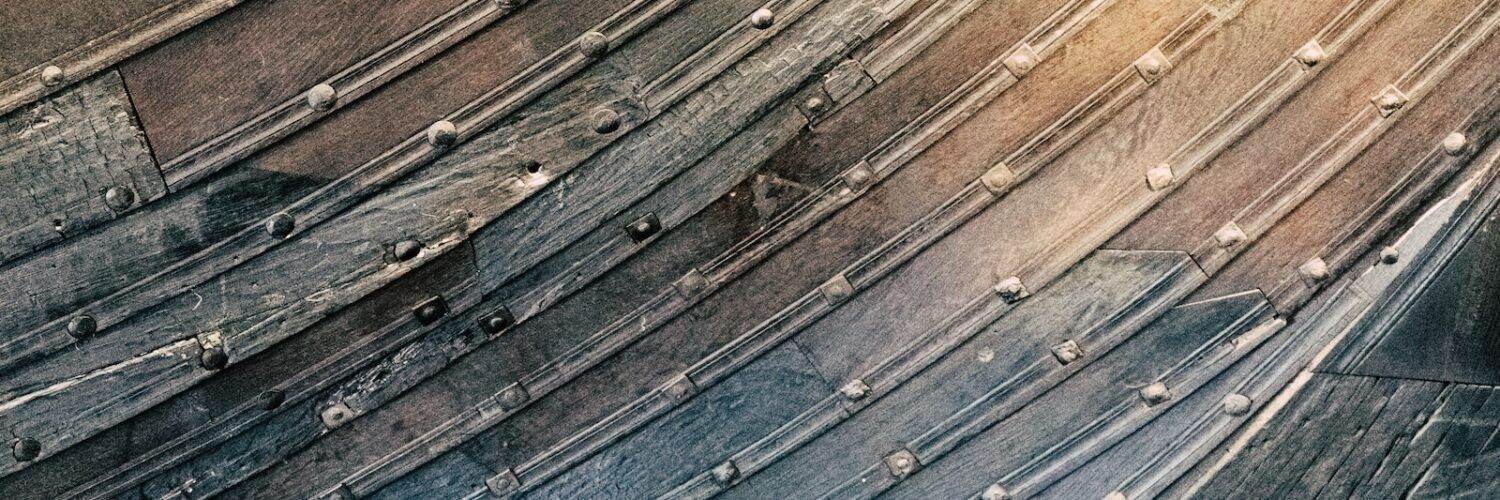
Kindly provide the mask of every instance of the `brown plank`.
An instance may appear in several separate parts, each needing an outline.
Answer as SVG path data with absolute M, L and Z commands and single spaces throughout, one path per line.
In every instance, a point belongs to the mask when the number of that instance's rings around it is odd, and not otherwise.
M 109 32 L 168 3 L 170 0 L 112 0 L 108 1 L 88 0 L 18 0 L 0 3 L 0 19 L 5 19 L 0 28 L 0 74 L 0 80 L 13 76 Z
M 1215 290 L 1254 287 L 1266 290 L 1282 308 L 1288 305 L 1281 298 L 1288 287 L 1302 287 L 1295 270 L 1300 264 L 1329 250 L 1340 231 L 1356 216 L 1374 203 L 1404 175 L 1419 165 L 1420 160 L 1450 132 L 1473 109 L 1489 95 L 1480 89 L 1493 89 L 1493 83 L 1500 79 L 1492 62 L 1500 57 L 1500 38 L 1491 37 L 1445 81 L 1361 157 L 1332 179 L 1316 194 L 1269 232 L 1255 245 L 1222 271 L 1220 279 L 1200 293 L 1208 294 Z
M 374 2 L 349 0 L 310 2 L 289 0 L 246 3 L 120 65 L 158 159 L 162 162 L 300 93 L 463 2 L 459 0 L 379 0 Z
M 435 295 L 449 295 L 474 276 L 472 248 L 464 246 L 407 275 L 292 338 L 261 353 L 249 362 L 235 364 L 202 383 L 124 422 L 0 481 L 0 498 L 58 498 L 69 489 L 95 477 L 76 473 L 81 470 L 110 471 L 152 451 L 191 431 L 198 431 L 221 425 L 224 414 L 242 406 L 263 401 L 265 391 L 283 384 L 308 367 L 323 361 L 364 336 L 379 332 L 385 325 L 412 313 L 414 307 Z
M 1424 0 L 1402 3 L 1351 48 L 1348 53 L 1271 116 L 1257 130 L 1229 149 L 1108 243 L 1107 248 L 1134 249 L 1170 249 L 1187 250 L 1205 239 L 1265 190 L 1319 144 L 1328 139 L 1331 124 L 1341 124 L 1361 106 L 1368 106 L 1370 95 L 1395 79 L 1478 2 L 1469 1 L 1441 9 Z M 1230 288 L 1214 288 L 1221 292 Z

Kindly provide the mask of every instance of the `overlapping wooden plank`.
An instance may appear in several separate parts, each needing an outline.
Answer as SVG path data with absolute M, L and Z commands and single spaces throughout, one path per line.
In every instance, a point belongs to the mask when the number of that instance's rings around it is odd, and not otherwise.
M 946 344 L 959 344 L 949 353 L 932 355 L 930 368 L 920 361 L 893 362 L 869 373 L 834 379 L 841 384 L 857 380 L 869 389 L 856 400 L 837 393 L 830 395 L 835 406 L 844 406 L 854 417 L 836 420 L 837 427 L 811 441 L 791 442 L 770 453 L 751 447 L 735 455 L 735 462 L 749 481 L 731 491 L 730 496 L 750 498 L 794 494 L 820 495 L 891 451 L 901 449 L 922 433 L 974 404 L 989 391 L 1039 361 L 1052 361 L 1052 347 L 1071 340 L 1086 346 L 1088 357 L 1102 354 L 1084 338 L 1133 314 L 1132 308 L 1150 309 L 1155 300 L 1142 297 L 1192 272 L 1182 267 L 1189 264 L 1183 255 L 1164 252 L 1103 252 L 1085 261 L 1046 290 L 1039 292 L 993 323 L 975 325 L 980 331 L 954 332 L 911 345 L 916 352 Z M 790 421 L 778 434 L 796 434 L 800 424 Z M 1170 302 L 1155 305 L 1163 311 Z M 944 323 L 936 328 L 958 327 Z
M 49 2 L 29 1 L 8 2 L 0 8 L 0 16 L 8 20 L 0 32 L 0 44 L 8 48 L 0 57 L 0 79 L 9 78 L 41 64 L 67 51 L 97 38 L 168 3 L 166 0 L 134 0 L 115 2 L 74 1 Z
M 614 153 L 609 153 L 609 155 L 618 155 L 619 151 Z M 546 174 L 550 174 L 545 171 L 542 172 L 543 176 L 546 176 Z M 753 98 L 753 94 L 749 97 L 752 99 L 761 99 L 759 98 Z M 693 96 L 690 96 L 690 99 L 703 99 L 701 98 L 693 98 Z M 651 135 L 645 133 L 645 137 L 651 137 Z M 852 29 L 858 29 L 858 26 L 854 26 L 856 27 L 852 27 Z M 843 44 L 847 44 L 847 40 L 846 42 L 843 42 Z M 629 150 L 627 149 L 620 149 L 623 150 Z M 753 72 L 751 72 L 751 75 L 753 75 Z M 715 95 L 717 95 L 717 92 L 715 92 Z M 705 144 L 706 147 L 709 144 Z M 774 66 L 771 67 L 774 68 Z M 826 51 L 826 46 L 825 49 Z
M 656 497 L 684 479 L 719 464 L 738 448 L 751 442 L 818 401 L 834 388 L 823 379 L 794 345 L 787 345 L 770 353 L 732 378 L 701 393 L 692 396 L 693 400 L 597 454 L 537 489 L 532 495 L 541 498 L 572 498 L 605 496 Z
M 337 278 L 330 284 L 336 293 L 320 295 L 313 301 L 283 303 L 296 306 L 289 309 L 278 309 L 282 304 L 260 300 L 260 293 L 229 287 L 209 292 L 231 301 L 254 298 L 255 306 L 250 310 L 230 309 L 229 318 L 209 321 L 216 324 L 224 320 L 240 321 L 240 327 L 255 326 L 234 340 L 249 340 L 248 344 L 241 344 L 241 355 L 251 354 L 306 325 L 328 312 L 405 272 L 411 265 L 427 260 L 452 246 L 456 241 L 449 236 L 440 242 L 431 239 L 461 226 L 463 219 L 453 219 L 433 225 L 430 218 L 430 213 L 456 213 L 442 208 L 423 213 L 421 204 L 410 199 L 413 203 L 400 212 L 368 206 L 364 210 L 403 218 L 414 226 L 407 230 L 415 233 L 424 232 L 429 243 L 439 245 L 405 263 L 393 258 L 388 265 L 382 255 L 391 256 L 389 239 L 400 240 L 408 236 L 388 233 L 392 229 L 363 224 L 358 216 L 339 219 L 345 227 L 320 228 L 336 236 L 330 240 L 306 240 L 295 238 L 271 241 L 303 241 L 302 245 L 277 246 L 273 252 L 323 252 L 322 245 L 342 243 L 353 246 L 340 251 L 348 253 L 324 253 L 314 259 L 323 259 L 324 267 L 314 266 L 295 273 L 281 273 L 256 266 L 278 266 L 300 261 L 301 266 L 309 262 L 300 258 L 283 261 L 273 258 L 257 259 L 258 265 L 234 268 L 239 275 L 260 284 L 263 276 L 296 276 L 297 282 L 284 284 L 298 287 L 317 286 L 317 274 L 327 272 L 340 273 L 339 269 L 351 264 L 364 268 L 355 275 L 362 274 L 376 279 L 360 282 L 363 286 L 350 286 L 349 277 Z M 600 102 L 610 102 L 619 98 L 611 97 L 600 99 L 601 93 L 619 96 L 618 86 L 628 85 L 629 80 L 610 73 L 610 77 L 586 79 L 576 82 L 569 97 L 575 102 L 586 101 L 588 105 L 577 107 L 564 106 L 548 108 L 550 113 L 513 117 L 516 127 L 534 132 L 521 133 L 520 137 L 530 137 L 542 131 L 555 130 L 561 134 L 569 134 L 569 138 L 541 135 L 536 136 L 538 147 L 554 148 L 564 144 L 581 145 L 590 143 L 601 146 L 608 142 L 608 138 L 593 131 L 592 120 L 582 116 Z M 399 163 L 405 156 L 414 156 L 419 160 L 432 157 L 440 150 L 423 142 L 424 135 L 409 139 L 402 149 L 387 154 L 398 159 L 394 166 L 386 159 L 377 160 L 365 171 L 391 181 L 401 170 L 415 168 L 416 162 Z M 670 6 L 640 3 L 631 12 L 632 16 L 618 15 L 606 24 L 605 31 L 627 40 L 644 27 L 670 10 Z M 342 184 L 320 191 L 319 195 L 299 202 L 316 210 L 328 210 L 357 200 L 362 192 L 367 193 L 373 186 L 354 186 L 347 183 L 352 179 L 345 179 Z M 135 325 L 148 327 L 131 335 L 104 336 L 100 338 L 123 341 L 148 339 L 155 334 L 149 331 L 158 327 L 173 329 L 197 329 L 190 322 L 179 323 L 183 318 L 168 322 L 155 322 L 148 318 L 137 318 L 148 320 Z M 500 104 L 499 110 L 485 110 L 484 105 L 495 105 L 485 100 L 471 105 L 471 109 L 461 111 L 458 119 L 466 127 L 471 127 L 473 122 L 484 123 L 498 119 L 509 104 Z M 530 192 L 522 188 L 511 197 L 485 197 L 486 207 L 508 207 Z M 213 309 L 177 309 L 172 305 L 164 305 L 152 310 L 157 314 L 175 314 L 185 311 L 190 315 L 213 315 Z M 150 384 L 151 389 L 156 397 L 173 392 L 179 388 L 168 384 Z M 248 237 L 250 241 L 265 240 L 267 233 L 256 228 L 242 232 L 239 236 Z M 562 60 L 570 62 L 576 70 L 583 58 L 568 51 L 560 51 Z M 426 192 L 427 196 L 435 197 L 442 201 L 457 203 L 469 200 Z M 184 267 L 190 269 L 196 265 L 221 266 L 226 263 L 200 260 L 188 263 Z M 310 225 L 331 214 L 314 212 L 307 214 Z M 262 322 L 265 318 L 279 316 L 293 318 L 291 322 Z M 628 104 L 619 108 L 623 120 L 629 120 L 632 109 Z M 293 292 L 282 295 L 270 295 L 278 301 L 294 301 Z M 181 300 L 195 298 L 178 294 L 176 306 L 186 307 L 192 305 Z M 90 426 L 71 428 L 70 433 L 91 433 Z M 511 97 L 502 89 L 491 92 L 499 96 L 529 100 L 527 96 Z M 412 190 L 386 194 L 394 198 L 412 194 Z M 146 367 L 137 363 L 126 371 L 144 371 Z M 9 403 L 10 408 L 23 407 L 25 402 L 20 400 Z M 494 214 L 481 211 L 475 215 L 486 218 L 492 218 Z M 165 356 L 147 357 L 160 363 L 166 361 Z M 187 349 L 187 344 L 166 348 L 168 353 L 173 349 Z M 142 404 L 149 398 L 137 398 L 133 404 Z M 178 278 L 195 279 L 193 274 L 182 275 Z M 398 169 L 394 172 L 378 170 L 383 167 Z M 100 351 L 92 351 L 90 355 L 109 355 Z M 293 231 L 294 235 L 307 229 L 299 227 Z M 353 253 L 352 247 L 359 248 L 360 257 Z M 152 283 L 157 286 L 172 286 L 168 283 Z M 510 175 L 491 171 L 491 175 Z M 395 224 L 398 219 L 391 218 L 387 221 Z M 240 295 L 249 291 L 253 296 Z M 346 226 L 353 226 L 358 229 L 350 230 Z M 244 249 L 230 248 L 231 252 Z M 231 358 L 236 354 L 230 349 Z M 188 381 L 179 379 L 178 384 Z M 250 251 L 259 251 L 255 246 Z M 580 150 L 577 154 L 587 153 Z
M 1368 95 L 1394 80 L 1471 10 L 1462 6 L 1435 8 L 1420 4 L 1401 3 L 1367 34 L 1333 27 L 1315 38 L 1333 61 L 1319 78 L 1276 110 L 1260 128 L 1268 132 L 1253 133 L 1220 155 L 1192 181 L 1186 184 L 1108 244 L 1113 248 L 1191 248 L 1231 220 L 1235 212 L 1261 194 L 1302 157 L 1330 137 L 1328 123 L 1341 123 L 1353 110 L 1369 105 Z M 1333 49 L 1336 39 L 1328 35 L 1349 35 L 1341 48 Z M 1324 132 L 1308 133 L 1295 127 L 1314 128 Z M 1234 288 L 1226 285 L 1220 292 Z M 1463 4 L 1471 7 L 1479 2 Z
M 73 86 L 66 91 L 0 117 L 0 222 L 5 228 L 0 236 L 0 264 L 130 211 L 165 194 L 165 188 L 118 73 L 110 71 Z M 19 290 L 10 296 L 16 301 L 7 316 L 26 315 L 29 311 L 16 311 L 49 305 L 26 300 L 31 294 Z
M 12 477 L 6 482 L 20 498 L 22 490 L 43 496 L 93 497 L 104 491 L 119 494 L 131 485 L 165 472 L 173 463 L 219 446 L 236 459 L 234 468 L 202 459 L 195 477 L 175 477 L 156 486 L 129 490 L 163 492 L 183 487 L 185 493 L 201 493 L 215 489 L 215 484 L 256 465 L 249 457 L 264 451 L 234 443 L 219 445 L 242 429 L 262 423 L 271 411 L 287 412 L 285 406 L 305 406 L 306 392 L 319 390 L 340 363 L 350 363 L 371 351 L 379 352 L 381 343 L 396 343 L 389 325 L 420 324 L 414 318 L 415 308 L 435 297 L 442 297 L 445 308 L 456 309 L 473 304 L 478 298 L 474 287 L 472 252 L 462 248 L 424 267 L 253 359 L 257 362 L 232 366 L 208 381 Z M 69 471 L 86 470 L 101 471 L 95 475 L 79 476 Z
M 461 375 L 449 378 L 443 385 L 448 386 L 455 384 L 467 386 L 477 383 L 483 385 L 481 382 L 475 382 L 470 379 L 481 378 L 488 375 L 488 369 L 481 368 L 477 370 L 469 370 L 462 372 L 472 376 Z M 501 363 L 500 366 L 511 366 L 524 365 L 530 362 L 523 356 L 512 358 L 505 363 Z M 449 399 L 455 399 L 455 394 L 462 394 L 464 391 L 444 391 L 443 395 L 437 396 L 441 400 L 444 406 L 448 406 Z M 580 413 L 574 409 L 560 413 L 555 417 L 566 419 L 574 418 Z M 518 439 L 532 440 L 537 439 L 535 435 L 528 436 L 514 436 L 508 440 L 512 444 L 511 449 Z M 610 302 L 595 302 L 590 307 L 610 307 Z M 661 276 L 643 276 L 637 275 L 636 279 L 643 279 L 658 278 Z M 581 320 L 588 316 L 574 316 Z M 1062 27 L 1058 29 L 1070 29 L 1072 28 Z M 361 443 L 349 443 L 349 444 L 356 445 Z M 746 257 L 756 257 L 753 254 Z M 475 393 L 481 393 L 481 391 L 475 391 Z M 555 423 L 556 419 L 550 419 Z M 483 365 L 486 366 L 496 366 L 494 365 Z M 523 351 L 528 350 L 523 347 Z M 590 321 L 598 321 L 594 319 Z M 429 397 L 428 401 L 432 401 Z M 375 418 L 379 418 L 378 414 Z M 527 330 L 523 328 L 522 331 Z
M 253 2 L 225 13 L 122 64 L 121 71 L 139 111 L 142 125 L 151 139 L 157 159 L 165 163 L 198 144 L 283 103 L 464 2 L 460 0 L 421 1 L 395 0 L 375 2 L 305 2 L 277 0 L 266 2 Z
M 1173 381 L 1171 374 L 1189 372 L 1200 367 L 1199 363 L 1224 356 L 1232 339 L 1270 318 L 1268 308 L 1256 306 L 1265 300 L 1253 292 L 1174 308 L 1131 339 L 1030 404 L 947 454 L 929 458 L 912 474 L 897 482 L 889 494 L 898 498 L 929 496 L 971 497 L 998 480 L 1017 495 L 1031 495 L 1047 484 L 1040 479 L 1051 465 L 1068 460 L 1073 447 L 1092 445 L 1096 439 L 1108 437 L 1109 425 L 1125 416 L 1165 405 L 1144 403 L 1138 391 L 1158 380 Z M 1179 387 L 1171 396 L 1186 396 L 1186 387 Z

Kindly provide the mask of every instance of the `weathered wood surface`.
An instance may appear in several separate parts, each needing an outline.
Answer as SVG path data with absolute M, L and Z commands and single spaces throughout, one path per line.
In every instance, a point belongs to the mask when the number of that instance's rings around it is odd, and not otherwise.
M 243 2 L 243 0 L 128 0 L 117 2 L 65 1 L 61 2 L 6 2 L 1 12 L 8 21 L 0 30 L 0 41 L 5 42 L 4 69 L 0 69 L 0 115 L 95 75 L 129 57 Z
M 1481 325 L 1486 306 L 1483 238 L 1460 254 L 1458 237 L 1428 214 L 1401 241 L 1388 239 L 1426 205 L 1457 214 L 1476 233 L 1488 215 L 1465 210 L 1491 188 L 1500 82 L 1492 70 L 1500 1 L 1356 0 L 1285 5 L 1263 0 L 1057 0 L 1038 5 L 968 0 L 647 0 L 405 4 L 393 18 L 341 23 L 335 31 L 371 36 L 276 39 L 257 27 L 283 16 L 251 14 L 350 8 L 283 1 L 250 4 L 128 62 L 112 101 L 128 119 L 137 91 L 129 71 L 158 78 L 210 51 L 253 63 L 234 71 L 188 70 L 190 78 L 275 86 L 276 96 L 240 99 L 194 126 L 131 132 L 157 193 L 41 240 L 5 258 L 2 284 L 27 302 L 0 308 L 0 415 L 12 435 L 0 493 L 91 498 L 175 497 L 800 496 L 1146 497 L 1218 491 L 1230 475 L 1312 471 L 1282 494 L 1363 489 L 1371 451 L 1403 434 L 1362 433 L 1370 444 L 1328 457 L 1267 457 L 1249 453 L 1317 376 L 1403 386 L 1400 376 L 1438 379 L 1432 409 L 1464 382 L 1493 383 L 1480 346 L 1488 333 L 1432 336 L 1424 325 Z M 1465 477 L 1474 460 L 1444 458 L 1456 472 L 1410 490 L 1423 495 L 1494 489 Z M 311 43 L 332 58 L 268 58 L 206 46 L 209 39 L 279 51 Z M 305 102 L 310 84 L 336 80 L 352 84 L 324 111 Z M 162 132 L 178 145 L 158 173 L 142 138 Z M 181 96 L 153 103 L 152 112 L 187 117 L 206 104 Z M 1341 344 L 1316 375 L 1296 374 L 1336 338 Z M 1425 348 L 1439 363 L 1390 355 Z
M 0 144 L 0 223 L 5 228 L 0 236 L 0 267 L 18 257 L 133 210 L 166 194 L 165 187 L 118 73 L 111 71 L 76 85 L 65 91 L 0 117 L 0 132 L 5 138 Z M 46 308 L 48 304 L 23 301 L 30 294 L 17 289 L 12 296 L 17 299 L 5 316 L 26 314 L 15 309 Z

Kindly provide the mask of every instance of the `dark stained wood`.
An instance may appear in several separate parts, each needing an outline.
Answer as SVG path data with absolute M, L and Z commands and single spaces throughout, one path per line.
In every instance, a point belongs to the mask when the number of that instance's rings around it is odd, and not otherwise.
M 436 260 L 296 336 L 256 356 L 253 363 L 235 364 L 207 381 L 40 463 L 24 473 L 0 482 L 0 495 L 8 498 L 61 497 L 68 489 L 112 475 L 126 475 L 150 472 L 134 462 L 177 442 L 214 434 L 211 430 L 229 425 L 247 405 L 252 408 L 244 417 L 253 418 L 260 410 L 267 390 L 286 386 L 307 368 L 329 360 L 363 337 L 382 334 L 385 325 L 409 317 L 416 306 L 434 296 L 446 296 L 455 305 L 462 303 L 458 292 L 473 285 L 473 252 L 465 248 Z M 77 470 L 94 470 L 97 474 L 77 475 Z
M 287 0 L 249 2 L 129 60 L 121 68 L 158 160 L 164 161 L 296 95 L 460 4 L 462 0 L 417 1 L 409 0 L 306 2 Z
M 137 208 L 162 196 L 166 190 L 117 72 L 110 71 L 80 83 L 63 92 L 0 117 L 0 133 L 10 139 L 0 146 L 0 224 L 5 228 L 0 243 L 0 265 Z M 107 200 L 106 193 L 113 189 L 112 198 Z
M 110 1 L 72 0 L 54 1 L 19 0 L 0 3 L 0 19 L 6 19 L 0 26 L 0 46 L 5 48 L 0 54 L 0 81 L 22 72 L 111 31 L 166 4 L 170 0 L 118 0 Z

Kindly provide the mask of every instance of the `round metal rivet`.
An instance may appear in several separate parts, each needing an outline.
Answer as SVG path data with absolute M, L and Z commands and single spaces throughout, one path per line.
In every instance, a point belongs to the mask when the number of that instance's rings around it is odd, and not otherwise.
M 1451 156 L 1456 156 L 1462 154 L 1468 146 L 1468 138 L 1462 132 L 1452 132 L 1443 139 L 1442 146 L 1445 152 Z
M 513 409 L 518 407 L 525 403 L 529 397 L 526 391 L 518 385 L 514 385 L 504 390 L 500 395 L 499 401 L 503 408 Z
M 289 235 L 293 230 L 295 226 L 295 221 L 289 214 L 283 213 L 278 213 L 269 218 L 266 223 L 266 230 L 272 236 L 279 238 L 283 238 Z
M 337 100 L 337 92 L 331 85 L 324 83 L 312 87 L 306 94 L 306 102 L 309 108 L 320 111 L 325 111 L 333 108 Z
M 805 109 L 812 114 L 821 114 L 827 110 L 827 101 L 820 96 L 813 96 L 807 100 L 804 104 Z
M 771 10 L 764 8 L 759 8 L 750 15 L 749 20 L 751 26 L 757 29 L 767 29 L 773 25 L 775 19 L 774 14 Z
M 135 194 L 129 187 L 121 186 L 114 186 L 105 190 L 104 197 L 106 204 L 112 209 L 116 211 L 122 211 L 130 207 L 135 202 Z
M 62 83 L 65 75 L 62 69 L 56 66 L 47 66 L 41 71 L 40 78 L 41 82 L 47 86 L 55 86 Z
M 581 53 L 586 56 L 592 58 L 601 58 L 608 54 L 610 43 L 608 37 L 601 33 L 597 32 L 588 32 L 581 36 L 578 41 L 578 47 Z
M 228 359 L 227 355 L 221 347 L 211 347 L 203 350 L 200 356 L 200 362 L 203 368 L 210 370 L 220 370 L 226 367 L 228 363 Z
M 414 312 L 416 319 L 423 324 L 430 324 L 442 318 L 447 312 L 447 308 L 445 303 L 441 297 L 435 297 L 419 305 Z
M 283 391 L 276 389 L 271 389 L 261 393 L 259 397 L 262 408 L 267 411 L 276 410 L 285 400 L 285 395 Z
M 1139 390 L 1140 396 L 1148 405 L 1156 405 L 1171 399 L 1171 392 L 1165 384 L 1160 382 L 1155 382 Z
M 1326 55 L 1320 46 L 1313 44 L 1308 44 L 1299 50 L 1294 56 L 1301 64 L 1310 67 L 1315 66 L 1320 63 L 1325 59 Z
M 412 240 L 404 240 L 396 243 L 393 247 L 393 256 L 398 261 L 406 261 L 418 256 L 422 248 L 420 243 Z
M 481 324 L 482 328 L 487 331 L 492 333 L 496 333 L 508 327 L 510 323 L 506 319 L 498 316 L 492 316 L 481 319 Z
M 89 315 L 84 314 L 75 317 L 70 320 L 67 326 L 68 331 L 71 336 L 78 339 L 84 338 L 96 333 L 98 325 L 96 319 Z
M 1222 404 L 1222 408 L 1225 413 L 1234 416 L 1241 416 L 1247 414 L 1251 408 L 1252 402 L 1248 397 L 1238 394 L 1230 394 L 1223 399 Z
M 320 413 L 320 417 L 326 428 L 333 429 L 340 427 L 353 418 L 352 412 L 346 404 L 340 402 L 329 406 Z
M 447 147 L 453 145 L 457 140 L 457 133 L 456 126 L 451 122 L 444 120 L 436 122 L 429 126 L 426 133 L 428 143 L 435 147 Z
M 28 462 L 34 460 L 39 456 L 41 449 L 40 443 L 34 439 L 28 438 L 20 438 L 12 442 L 12 452 L 13 456 L 17 461 L 24 462 Z
M 620 118 L 618 113 L 612 109 L 606 108 L 601 108 L 593 113 L 594 129 L 597 133 L 604 134 L 611 133 L 619 129 L 620 124 Z
M 1389 246 L 1384 246 L 1380 252 L 1380 262 L 1387 264 L 1393 264 L 1399 261 L 1399 252 L 1396 248 Z
M 1146 75 L 1156 76 L 1160 74 L 1162 70 L 1161 62 L 1153 58 L 1149 58 L 1142 61 L 1140 68 Z

